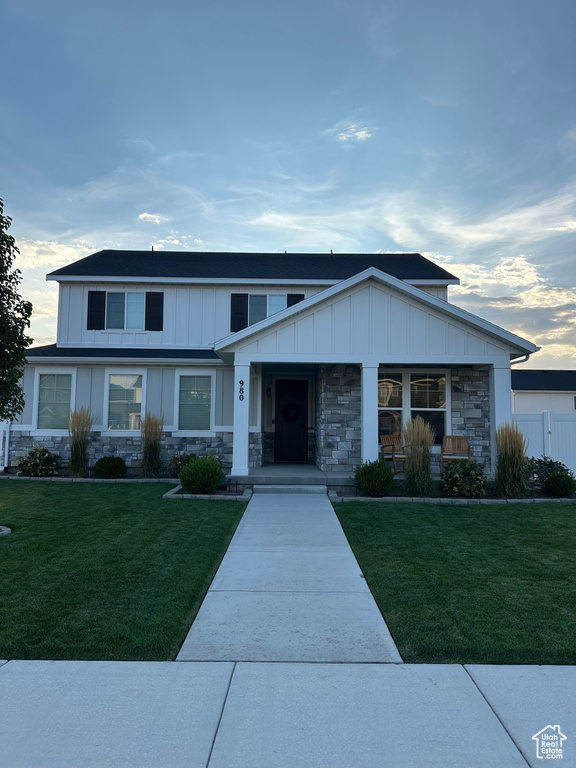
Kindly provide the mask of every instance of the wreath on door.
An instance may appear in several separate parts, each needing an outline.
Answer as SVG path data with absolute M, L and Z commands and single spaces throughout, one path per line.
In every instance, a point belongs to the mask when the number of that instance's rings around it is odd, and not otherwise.
M 283 418 L 286 422 L 291 423 L 297 421 L 301 415 L 302 411 L 301 407 L 295 402 L 287 402 L 282 408 L 281 413 Z

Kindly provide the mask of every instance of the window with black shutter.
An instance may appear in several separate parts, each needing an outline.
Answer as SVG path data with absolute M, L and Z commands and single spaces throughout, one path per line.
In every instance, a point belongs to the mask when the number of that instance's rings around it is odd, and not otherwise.
M 106 300 L 106 291 L 88 291 L 87 330 L 104 330 L 105 326 Z
M 248 327 L 248 294 L 243 294 L 233 293 L 231 296 L 231 315 L 230 332 L 236 332 Z
M 145 330 L 150 331 L 163 331 L 163 302 L 164 297 L 162 292 L 146 292 L 145 319 Z
M 287 294 L 287 307 L 291 307 L 305 299 L 305 295 L 303 294 Z

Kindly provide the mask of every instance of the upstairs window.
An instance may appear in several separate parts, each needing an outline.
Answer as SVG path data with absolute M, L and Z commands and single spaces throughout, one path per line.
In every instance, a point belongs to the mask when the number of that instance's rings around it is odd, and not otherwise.
M 133 330 L 163 331 L 163 292 L 122 292 L 88 291 L 87 330 L 116 330 L 120 329 Z
M 274 314 L 294 305 L 304 299 L 304 294 L 244 294 L 232 293 L 231 298 L 231 332 L 235 332 L 261 321 Z

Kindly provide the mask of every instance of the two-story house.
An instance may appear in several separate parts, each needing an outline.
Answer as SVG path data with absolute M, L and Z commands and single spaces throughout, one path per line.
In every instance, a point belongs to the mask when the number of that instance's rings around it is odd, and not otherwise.
M 434 426 L 438 444 L 445 433 L 468 435 L 474 457 L 492 467 L 495 427 L 510 419 L 510 362 L 537 351 L 537 346 L 448 302 L 448 289 L 459 279 L 419 254 L 279 254 L 121 251 L 104 250 L 50 273 L 47 278 L 60 283 L 57 344 L 30 349 L 24 379 L 26 409 L 10 429 L 10 463 L 38 442 L 66 456 L 68 415 L 74 408 L 89 407 L 95 421 L 91 460 L 107 454 L 122 455 L 129 464 L 137 463 L 140 451 L 139 428 L 146 410 L 164 417 L 165 457 L 182 451 L 218 454 L 234 476 L 247 476 L 249 469 L 269 463 L 312 463 L 331 476 L 349 476 L 361 461 L 378 458 L 379 434 L 396 433 L 410 416 L 420 415 Z

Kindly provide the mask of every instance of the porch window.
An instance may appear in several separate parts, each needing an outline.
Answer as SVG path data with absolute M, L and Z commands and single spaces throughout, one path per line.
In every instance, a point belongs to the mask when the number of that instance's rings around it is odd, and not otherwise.
M 39 379 L 38 412 L 38 429 L 67 429 L 70 411 L 71 401 L 72 374 L 40 374 Z
M 402 426 L 403 389 L 402 374 L 398 374 L 380 373 L 378 384 L 378 412 L 379 434 L 400 434 Z
M 410 391 L 411 413 L 412 419 L 420 415 L 435 431 L 435 443 L 441 445 L 445 432 L 446 398 L 446 376 L 441 374 L 413 373 L 410 377 Z
M 192 375 L 193 376 L 180 376 L 179 383 L 179 405 L 178 430 L 211 430 L 212 376 Z
M 435 444 L 441 444 L 446 431 L 447 405 L 447 378 L 445 373 L 430 373 L 423 371 L 390 372 L 380 368 L 378 387 L 378 411 L 379 435 L 401 434 L 402 424 L 409 419 L 420 416 L 435 429 Z
M 142 406 L 142 375 L 126 374 L 111 374 L 109 380 L 108 430 L 139 430 L 141 426 Z

